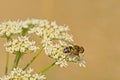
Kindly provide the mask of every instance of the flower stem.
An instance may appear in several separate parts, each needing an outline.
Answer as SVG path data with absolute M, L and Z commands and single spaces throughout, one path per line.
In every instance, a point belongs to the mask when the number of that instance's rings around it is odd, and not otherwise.
M 5 70 L 5 74 L 6 76 L 8 71 L 8 67 L 9 57 L 9 53 L 6 53 L 6 59 Z
M 6 58 L 5 71 L 5 75 L 7 75 L 9 62 L 9 53 L 6 53 Z M 7 41 L 7 42 L 11 40 L 11 38 L 10 37 L 6 37 Z
M 42 51 L 43 51 L 44 47 L 41 47 L 36 54 L 30 61 L 23 69 L 24 70 L 26 70 L 35 59 L 39 56 Z
M 42 74 L 49 70 L 51 68 L 55 65 L 56 61 L 55 62 L 49 65 L 39 72 L 38 74 Z
M 21 51 L 20 53 L 19 51 L 16 55 L 14 62 L 12 69 L 17 67 L 20 59 L 22 55 Z

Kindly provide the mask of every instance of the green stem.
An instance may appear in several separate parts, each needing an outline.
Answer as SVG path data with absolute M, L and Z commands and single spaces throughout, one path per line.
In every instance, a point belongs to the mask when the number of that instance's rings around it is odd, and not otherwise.
M 5 74 L 6 76 L 8 71 L 8 67 L 9 57 L 9 53 L 6 53 L 6 59 L 5 70 Z
M 9 53 L 6 53 L 6 58 L 5 71 L 5 75 L 7 75 L 9 62 Z M 11 38 L 10 37 L 6 37 L 7 41 L 7 42 L 11 40 Z
M 14 62 L 12 69 L 17 67 L 20 59 L 22 55 L 21 51 L 20 53 L 19 51 L 16 55 Z
M 44 73 L 54 66 L 56 62 L 55 62 L 51 64 L 46 67 L 37 74 L 43 74 Z
M 43 51 L 44 47 L 41 47 L 36 54 L 30 61 L 23 69 L 24 70 L 26 70 L 35 59 L 39 56 L 42 51 Z

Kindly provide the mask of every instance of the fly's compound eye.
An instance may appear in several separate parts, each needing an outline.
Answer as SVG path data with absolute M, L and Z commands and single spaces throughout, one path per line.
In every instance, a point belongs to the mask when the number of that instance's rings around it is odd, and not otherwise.
M 65 53 L 70 53 L 72 47 L 67 47 L 62 51 Z

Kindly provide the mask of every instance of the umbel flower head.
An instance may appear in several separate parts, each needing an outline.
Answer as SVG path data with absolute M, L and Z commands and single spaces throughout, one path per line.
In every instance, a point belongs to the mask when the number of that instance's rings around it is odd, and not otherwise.
M 20 32 L 22 31 L 21 26 L 20 28 L 18 22 L 14 21 L 7 21 L 9 22 L 4 22 L 0 24 L 0 36 L 4 36 L 8 37 L 14 34 L 22 33 Z
M 40 48 L 35 46 L 35 41 L 31 41 L 30 42 L 29 37 L 25 36 L 21 36 L 19 37 L 17 38 L 19 39 L 13 39 L 12 41 L 8 41 L 5 45 L 6 47 L 6 51 L 10 53 L 14 53 L 19 52 L 23 53 L 27 51 L 27 50 L 31 51 L 35 51 Z
M 9 74 L 2 77 L 0 77 L 0 80 L 45 80 L 46 79 L 45 75 L 38 74 L 32 71 L 34 70 L 30 68 L 27 70 L 25 70 L 25 71 L 20 68 L 15 68 L 11 71 L 10 72 Z
M 65 45 L 57 44 L 52 44 L 45 48 L 47 50 L 45 50 L 48 56 L 56 60 L 56 63 L 55 64 L 60 66 L 61 67 L 67 67 L 68 66 L 68 62 L 73 62 L 77 64 L 81 67 L 86 67 L 85 64 L 86 63 L 83 57 L 85 55 L 83 53 L 79 55 L 76 55 L 71 52 L 69 53 L 64 53 Z M 69 43 L 67 46 L 71 46 Z

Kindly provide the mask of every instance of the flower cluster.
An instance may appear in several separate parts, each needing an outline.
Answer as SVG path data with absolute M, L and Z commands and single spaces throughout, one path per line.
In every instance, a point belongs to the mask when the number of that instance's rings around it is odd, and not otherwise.
M 25 21 L 15 21 L 17 22 L 13 21 L 14 22 L 10 21 L 9 21 L 0 25 L 0 34 L 3 35 L 10 36 L 11 33 L 12 34 L 19 33 L 26 34 L 26 33 L 30 34 L 34 33 L 40 37 L 42 41 L 40 42 L 43 44 L 46 54 L 50 57 L 56 60 L 57 61 L 56 64 L 58 64 L 62 67 L 64 67 L 68 66 L 67 62 L 70 62 L 72 61 L 67 58 L 71 58 L 71 57 L 63 53 L 63 49 L 67 46 L 71 45 L 71 43 L 73 43 L 72 35 L 68 34 L 69 28 L 69 26 L 63 25 L 64 26 L 58 25 L 57 25 L 55 21 L 51 22 L 47 21 L 48 20 L 33 19 L 29 19 Z M 38 49 L 35 45 L 34 47 L 35 42 L 30 42 L 27 37 L 19 37 L 18 40 L 16 39 L 7 43 L 6 46 L 6 51 L 12 53 L 16 51 L 25 52 L 27 50 L 34 50 Z M 84 65 L 85 61 L 80 59 L 82 57 L 78 57 L 71 62 L 75 62 L 83 65 Z M 74 59 L 77 56 L 73 57 Z M 7 35 L 8 33 L 9 35 Z
M 44 21 L 41 20 L 36 22 L 37 23 L 38 22 L 40 23 L 35 25 L 39 25 L 38 26 L 31 28 L 30 29 L 28 32 L 29 33 L 37 33 L 35 34 L 42 38 L 42 42 L 45 47 L 51 44 L 52 43 L 54 43 L 52 42 L 56 40 L 62 43 L 61 40 L 64 42 L 64 40 L 67 41 L 73 41 L 72 36 L 67 33 L 67 32 L 69 29 L 69 27 L 64 25 L 65 26 L 61 26 L 57 25 L 55 21 L 50 23 L 51 22 L 46 21 L 48 20 L 42 20 Z
M 79 55 L 75 55 L 71 53 L 67 54 L 69 53 L 64 53 L 63 50 L 65 49 L 65 45 L 55 44 L 57 45 L 51 45 L 47 47 L 46 46 L 46 51 L 47 55 L 55 59 L 56 61 L 56 63 L 55 64 L 60 66 L 61 67 L 67 67 L 68 66 L 68 62 L 72 62 L 76 63 L 81 67 L 86 67 L 85 64 L 86 63 L 83 57 L 84 54 L 83 53 L 78 56 Z M 71 46 L 69 43 L 67 46 Z M 79 53 L 78 52 L 78 54 L 79 54 Z
M 31 74 L 32 70 L 30 69 L 26 71 L 25 71 L 36 58 L 42 52 L 43 48 L 44 48 L 46 55 L 51 58 L 55 60 L 55 65 L 59 65 L 61 67 L 66 67 L 68 66 L 68 62 L 73 62 L 77 64 L 81 67 L 85 67 L 85 61 L 83 57 L 84 55 L 82 52 L 81 55 L 78 49 L 77 51 L 75 47 L 74 49 L 74 45 L 73 37 L 72 35 L 68 33 L 69 29 L 69 26 L 65 25 L 61 25 L 63 26 L 56 24 L 56 22 L 54 21 L 50 22 L 46 20 L 36 19 L 27 19 L 29 20 L 21 21 L 12 21 L 4 22 L 0 24 L 0 37 L 4 37 L 7 38 L 7 41 L 5 45 L 6 49 L 6 50 L 8 53 L 12 53 L 16 55 L 14 62 L 13 68 L 14 68 L 9 74 L 4 76 L 5 77 L 0 78 L 0 80 L 43 80 L 45 79 L 44 75 L 35 74 Z M 20 54 L 23 53 L 29 53 L 29 51 L 35 51 L 38 50 L 38 52 L 23 69 L 19 68 L 16 68 L 18 65 L 20 59 L 22 55 Z M 35 45 L 35 41 L 28 40 L 30 39 L 28 38 L 32 35 L 30 34 L 35 34 L 40 38 L 42 46 L 40 49 Z M 71 47 L 73 48 L 72 50 L 74 51 L 66 53 L 64 51 L 66 47 Z M 54 65 L 52 64 L 51 66 L 46 69 L 41 72 L 43 72 L 52 66 Z M 6 66 L 8 66 L 7 63 L 9 61 L 6 61 Z M 6 74 L 7 72 L 7 67 L 6 69 Z M 7 57 L 6 60 L 8 60 Z
M 0 24 L 0 36 L 4 36 L 8 37 L 14 34 L 22 33 L 21 32 L 22 30 L 20 26 L 19 28 L 19 24 L 15 21 L 7 21 L 9 22 L 4 22 Z
M 21 36 L 19 37 L 17 38 L 19 39 L 13 39 L 12 41 L 8 41 L 5 45 L 6 47 L 6 51 L 10 53 L 20 52 L 23 53 L 27 51 L 27 50 L 31 51 L 35 51 L 40 48 L 35 46 L 35 41 L 29 41 L 29 37 L 25 36 Z
M 33 73 L 33 69 L 31 69 L 31 68 L 25 71 L 20 68 L 14 68 L 9 74 L 2 77 L 0 77 L 0 80 L 45 80 L 46 79 L 45 75 L 41 75 L 36 73 Z

